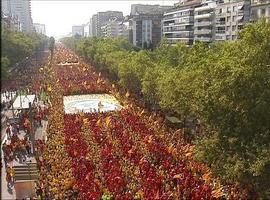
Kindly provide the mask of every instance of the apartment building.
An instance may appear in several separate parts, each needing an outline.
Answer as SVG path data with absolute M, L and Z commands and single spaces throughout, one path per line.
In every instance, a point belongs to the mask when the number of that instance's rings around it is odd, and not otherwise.
M 172 8 L 172 6 L 147 5 L 137 4 L 133 4 L 131 7 L 130 22 L 129 26 L 131 27 L 132 33 L 129 35 L 133 37 L 132 38 L 130 37 L 132 43 L 136 46 L 143 48 L 152 48 L 156 46 L 160 41 L 161 40 L 162 32 L 161 33 L 162 26 L 161 22 L 163 17 L 163 13 L 169 8 Z
M 92 37 L 93 36 L 97 36 L 97 14 L 94 14 L 91 19 L 92 19 L 91 22 Z
M 103 36 L 106 37 L 111 37 L 113 38 L 119 36 L 120 28 L 121 28 L 119 22 L 114 20 L 108 22 L 103 26 L 101 27 L 101 31 Z
M 89 34 L 89 37 L 93 37 L 93 29 L 92 25 L 93 23 L 93 19 L 91 18 L 90 17 L 88 30 Z
M 251 3 L 251 21 L 254 22 L 263 17 L 265 17 L 268 22 L 270 22 L 270 0 L 252 0 Z
M 35 23 L 33 24 L 36 32 L 40 34 L 46 35 L 46 28 L 45 24 Z
M 244 25 L 250 21 L 250 1 L 248 0 L 242 0 L 240 1 L 234 1 L 232 2 L 230 1 L 222 3 L 218 3 L 215 12 L 216 19 L 215 22 L 216 29 L 215 36 L 215 40 L 219 41 L 230 40 L 236 40 L 238 31 L 242 29 Z
M 194 13 L 195 11 L 194 18 L 195 19 L 194 26 L 194 41 L 211 42 L 215 40 L 215 14 L 216 2 L 212 1 L 203 1 L 201 5 L 195 8 Z
M 75 25 L 77 26 L 72 26 L 72 36 L 77 36 L 75 35 L 80 36 L 84 36 L 84 25 Z
M 84 28 L 84 35 L 83 33 L 84 37 L 90 37 L 90 31 L 89 33 L 90 29 L 90 21 L 86 22 L 88 23 L 82 25 Z
M 104 12 L 99 12 L 96 14 L 92 16 L 92 32 L 93 36 L 103 36 L 103 32 L 101 31 L 101 27 L 105 25 L 111 20 L 122 21 L 123 19 L 123 13 L 119 11 L 108 11 Z
M 173 8 L 172 6 L 165 6 L 155 5 L 139 4 L 132 4 L 131 7 L 131 11 L 130 16 L 133 16 L 139 13 L 146 13 L 144 14 L 151 13 L 162 13 L 167 10 Z
M 1 0 L 2 11 L 5 15 L 10 16 L 17 16 L 21 26 L 21 30 L 25 32 L 33 32 L 34 30 L 31 14 L 31 9 L 30 0 L 3 0 L 2 2 Z
M 13 15 L 3 14 L 5 13 L 1 12 L 1 27 L 3 28 L 5 28 L 3 27 L 8 28 L 14 31 L 21 31 L 22 29 L 21 23 L 20 22 L 17 16 L 11 16 Z
M 174 44 L 178 42 L 182 42 L 188 45 L 192 45 L 194 40 L 194 11 L 196 7 L 200 6 L 200 1 L 194 0 L 196 1 L 188 1 L 177 4 L 177 7 L 169 10 L 164 13 L 164 16 L 162 22 L 163 36 L 167 39 L 169 43 Z
M 129 25 L 129 21 L 122 21 L 124 22 L 120 22 L 119 25 L 120 25 L 119 36 L 120 36 L 127 39 L 128 40 L 130 39 L 131 33 L 130 34 L 131 30 L 131 27 Z
M 162 14 L 141 14 L 139 15 L 133 16 L 131 20 L 130 19 L 130 24 L 132 31 L 132 41 L 131 41 L 134 45 L 142 48 L 146 48 L 148 46 L 156 46 L 159 41 L 161 40 L 161 26 Z

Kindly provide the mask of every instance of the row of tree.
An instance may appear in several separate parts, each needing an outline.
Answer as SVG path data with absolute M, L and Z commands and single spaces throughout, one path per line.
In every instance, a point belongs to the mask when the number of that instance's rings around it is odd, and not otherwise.
M 157 106 L 164 110 L 172 110 L 184 116 L 191 116 L 200 119 L 206 127 L 206 135 L 197 137 L 196 144 L 197 158 L 211 166 L 212 171 L 226 183 L 239 183 L 246 186 L 250 184 L 264 197 L 269 196 L 270 181 L 270 24 L 262 20 L 258 23 L 247 25 L 239 34 L 239 40 L 232 42 L 226 42 L 207 44 L 196 42 L 191 48 L 179 43 L 175 46 L 170 46 L 163 40 L 154 51 L 139 50 L 122 38 L 113 39 L 107 38 L 85 38 L 81 39 L 65 38 L 62 41 L 82 56 L 99 70 L 108 73 L 112 81 L 116 81 L 125 89 L 132 92 L 153 106 Z
M 4 81 L 8 78 L 10 69 L 15 66 L 15 64 L 20 62 L 25 59 L 25 58 L 33 55 L 36 51 L 44 49 L 47 43 L 48 38 L 44 35 L 39 34 L 35 33 L 27 34 L 22 32 L 10 30 L 10 29 L 4 27 L 1 31 L 1 73 L 2 73 L 1 77 L 2 81 Z

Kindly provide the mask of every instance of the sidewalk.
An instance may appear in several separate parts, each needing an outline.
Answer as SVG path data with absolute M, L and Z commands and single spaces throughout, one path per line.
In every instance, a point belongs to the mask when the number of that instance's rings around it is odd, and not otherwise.
M 18 190 L 23 187 L 15 187 L 13 186 L 10 190 L 7 186 L 6 175 L 6 170 L 4 162 L 4 161 L 3 157 L 1 161 L 2 162 L 1 177 L 2 175 L 1 183 L 2 187 L 1 188 L 1 199 L 6 200 L 15 200 L 17 195 L 21 194 L 23 192 Z M 46 135 L 47 121 L 42 120 L 42 127 L 38 127 L 36 130 L 35 135 L 35 139 L 41 139 L 45 138 Z M 1 152 L 3 156 L 2 148 L 2 144 L 7 140 L 7 136 L 5 133 L 5 129 L 2 128 L 1 133 L 2 134 L 4 133 L 4 135 L 2 135 L 2 139 L 3 139 L 1 143 Z M 21 166 L 25 165 L 25 163 L 21 163 L 18 161 L 14 160 L 11 165 L 14 166 Z M 32 161 L 30 162 L 34 163 L 36 162 L 34 155 L 33 157 L 33 155 L 31 156 L 26 158 L 26 162 Z M 20 139 L 23 138 L 26 133 L 22 130 L 20 130 L 20 134 L 18 135 Z M 17 188 L 17 192 L 16 190 L 15 188 Z
M 7 119 L 12 117 L 12 112 L 11 110 L 7 110 L 5 111 L 4 112 L 4 117 L 1 118 L 1 126 L 2 124 L 1 131 L 1 142 L 2 142 L 5 136 L 6 125 Z

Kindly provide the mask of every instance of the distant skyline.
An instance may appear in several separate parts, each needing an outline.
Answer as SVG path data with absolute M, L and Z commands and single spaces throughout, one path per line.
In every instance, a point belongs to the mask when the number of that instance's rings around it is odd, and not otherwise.
M 175 3 L 179 2 L 179 0 L 160 0 L 150 1 L 142 0 L 120 1 L 93 1 L 89 0 L 81 1 L 62 1 L 52 0 L 48 1 L 38 0 L 32 0 L 31 2 L 32 18 L 34 23 L 40 23 L 46 25 L 46 34 L 49 36 L 60 37 L 66 35 L 70 33 L 73 25 L 78 25 L 85 24 L 89 21 L 93 14 L 98 12 L 111 10 L 116 11 L 122 11 L 125 16 L 130 14 L 131 4 L 147 4 L 172 5 Z

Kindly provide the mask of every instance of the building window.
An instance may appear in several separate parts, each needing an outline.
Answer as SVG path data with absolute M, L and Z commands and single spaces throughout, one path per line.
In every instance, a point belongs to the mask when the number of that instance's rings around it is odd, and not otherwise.
M 232 31 L 235 31 L 236 30 L 236 26 L 232 26 Z
M 228 34 L 226 37 L 226 40 L 230 40 L 230 36 Z
M 233 16 L 232 21 L 235 22 L 236 18 L 236 16 Z
M 233 12 L 236 12 L 236 6 L 233 6 Z
M 232 35 L 232 40 L 236 40 L 237 39 L 236 35 Z
M 227 17 L 227 22 L 231 21 L 230 20 L 230 16 Z
M 226 29 L 226 31 L 229 31 L 230 30 L 230 26 L 227 26 Z
M 265 8 L 262 8 L 261 11 L 261 16 L 264 16 L 265 14 Z
M 227 7 L 227 13 L 230 13 L 231 11 L 231 7 Z

